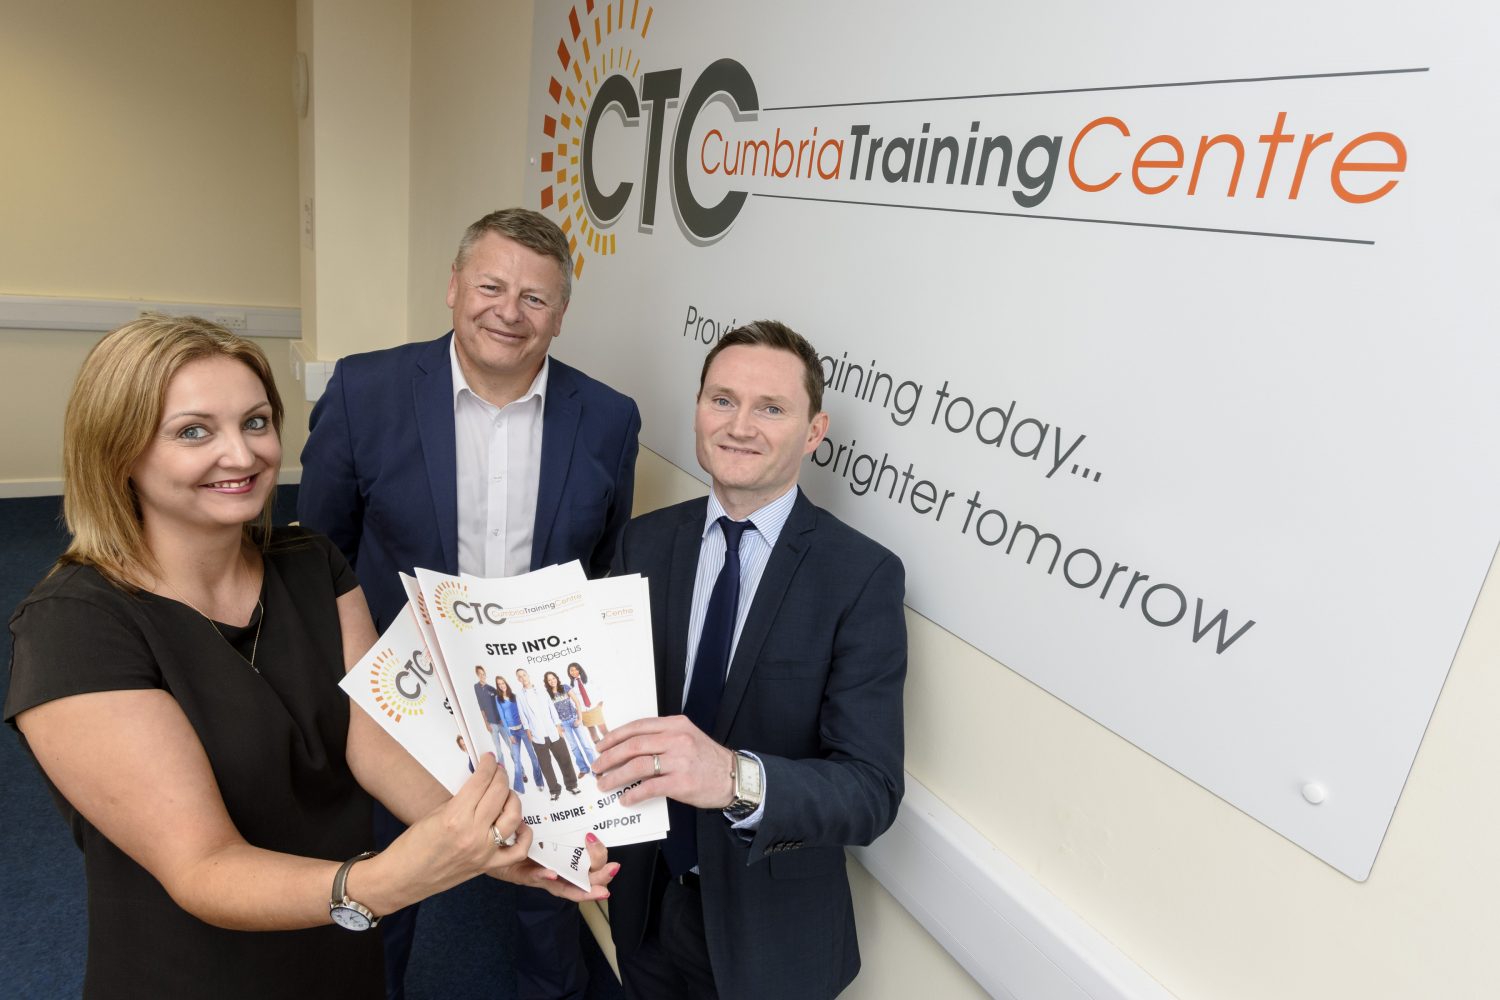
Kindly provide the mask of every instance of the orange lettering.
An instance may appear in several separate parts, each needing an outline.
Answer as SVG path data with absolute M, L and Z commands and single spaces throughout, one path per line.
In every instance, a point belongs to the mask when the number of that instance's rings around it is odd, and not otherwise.
M 1110 125 L 1116 127 L 1122 135 L 1127 137 L 1131 134 L 1123 121 L 1114 117 L 1101 117 L 1087 124 L 1079 133 L 1071 146 L 1068 161 L 1069 176 L 1075 185 L 1084 191 L 1093 192 L 1101 191 L 1112 185 L 1119 178 L 1120 173 L 1116 172 L 1099 184 L 1090 184 L 1082 180 L 1076 171 L 1075 162 L 1077 151 L 1085 136 L 1096 127 L 1102 125 Z
M 1177 180 L 1175 172 L 1158 185 L 1148 185 L 1143 183 L 1141 177 L 1141 169 L 1165 168 L 1176 170 L 1184 165 L 1184 152 L 1180 143 L 1174 136 L 1160 135 L 1149 140 L 1139 149 L 1133 162 L 1132 177 L 1135 187 L 1144 194 L 1158 194 L 1168 189 Z M 1145 155 L 1156 144 L 1164 144 L 1170 146 L 1176 155 L 1173 160 L 1146 160 Z
M 1230 134 L 1221 134 L 1211 139 L 1204 135 L 1201 139 L 1187 191 L 1188 196 L 1195 194 L 1204 158 L 1208 149 L 1215 145 L 1225 143 L 1233 146 L 1236 156 L 1233 169 L 1227 191 L 1227 197 L 1235 196 L 1244 158 L 1244 146 L 1238 137 Z
M 1370 193 L 1361 195 L 1350 192 L 1344 184 L 1341 174 L 1345 171 L 1386 172 L 1403 173 L 1406 165 L 1406 150 L 1400 138 L 1389 132 L 1372 132 L 1357 137 L 1344 147 L 1336 157 L 1331 168 L 1330 181 L 1337 195 L 1349 203 L 1366 203 L 1382 197 L 1390 192 L 1398 182 L 1394 179 L 1389 180 Z M 1359 146 L 1368 142 L 1383 142 L 1390 147 L 1394 155 L 1394 161 L 1389 163 L 1357 162 L 1348 162 L 1348 158 Z

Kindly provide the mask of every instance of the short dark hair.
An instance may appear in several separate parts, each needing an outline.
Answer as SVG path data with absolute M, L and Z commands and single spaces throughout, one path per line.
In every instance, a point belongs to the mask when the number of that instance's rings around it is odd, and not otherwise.
M 556 224 L 540 213 L 525 208 L 513 207 L 491 212 L 468 227 L 461 239 L 454 263 L 455 269 L 462 269 L 466 264 L 475 243 L 488 232 L 511 240 L 532 251 L 555 260 L 558 264 L 563 281 L 562 293 L 565 304 L 570 298 L 573 269 L 572 249 L 568 238 Z
M 804 384 L 810 403 L 809 417 L 817 415 L 822 410 L 823 374 L 821 361 L 815 349 L 807 339 L 779 321 L 771 320 L 758 320 L 739 327 L 723 335 L 706 355 L 700 374 L 699 394 L 701 394 L 709 368 L 719 353 L 732 346 L 763 346 L 791 353 L 803 363 Z

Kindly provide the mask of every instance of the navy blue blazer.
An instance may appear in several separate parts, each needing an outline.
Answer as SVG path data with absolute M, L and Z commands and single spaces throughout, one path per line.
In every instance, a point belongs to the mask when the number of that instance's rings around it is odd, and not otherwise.
M 697 810 L 696 817 L 705 927 L 716 984 L 723 1000 L 823 1000 L 839 993 L 858 972 L 859 958 L 843 847 L 868 844 L 893 823 L 903 792 L 903 687 L 907 664 L 903 564 L 891 553 L 799 494 L 758 585 L 726 681 L 712 738 L 727 747 L 755 752 L 765 764 L 767 790 L 763 818 L 752 838 L 734 830 L 719 810 Z M 705 498 L 646 514 L 627 525 L 616 569 L 649 577 L 659 709 L 662 715 L 681 714 L 692 593 L 706 510 Z M 638 947 L 663 884 L 655 863 L 659 843 L 612 849 L 623 867 L 611 886 L 610 921 L 614 942 L 623 956 Z
M 458 573 L 456 454 L 449 333 L 436 340 L 342 358 L 310 416 L 310 435 L 303 450 L 297 514 L 304 525 L 329 536 L 355 568 L 379 629 L 383 632 L 407 601 L 396 573 L 422 567 L 452 574 Z M 640 417 L 635 401 L 553 358 L 544 403 L 539 489 L 532 547 L 532 569 L 579 558 L 591 576 L 607 573 L 631 509 Z

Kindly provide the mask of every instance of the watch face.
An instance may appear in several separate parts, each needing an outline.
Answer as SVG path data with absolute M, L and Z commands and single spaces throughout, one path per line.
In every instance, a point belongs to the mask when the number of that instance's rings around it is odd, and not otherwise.
M 752 759 L 741 757 L 737 760 L 736 778 L 738 787 L 737 791 L 740 798 L 758 802 L 761 795 L 761 771 L 759 765 Z
M 331 915 L 334 922 L 343 928 L 355 931 L 363 931 L 369 929 L 372 921 L 362 912 L 344 904 L 331 907 Z

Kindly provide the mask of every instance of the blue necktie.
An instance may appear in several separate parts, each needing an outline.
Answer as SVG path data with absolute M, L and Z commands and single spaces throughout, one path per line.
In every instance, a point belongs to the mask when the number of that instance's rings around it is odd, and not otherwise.
M 688 692 L 683 707 L 684 714 L 703 732 L 712 734 L 728 668 L 739 602 L 740 584 L 739 545 L 743 531 L 755 528 L 750 521 L 735 521 L 723 515 L 716 522 L 724 534 L 726 547 L 724 564 L 714 585 L 706 611 Z M 697 863 L 695 808 L 668 800 L 670 828 L 664 851 L 670 874 L 678 876 L 691 870 Z

